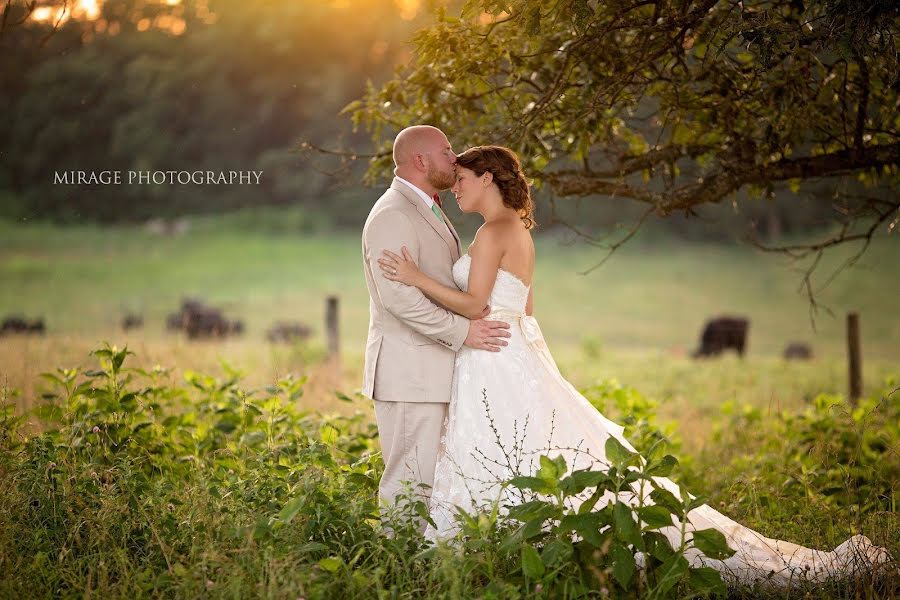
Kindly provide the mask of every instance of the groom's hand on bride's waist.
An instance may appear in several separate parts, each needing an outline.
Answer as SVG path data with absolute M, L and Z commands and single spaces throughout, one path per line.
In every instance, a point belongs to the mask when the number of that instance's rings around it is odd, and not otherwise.
M 509 343 L 504 339 L 512 336 L 509 330 L 510 325 L 504 321 L 483 320 L 483 317 L 490 313 L 490 308 L 486 308 L 480 319 L 470 321 L 469 331 L 463 344 L 472 348 L 498 352 Z

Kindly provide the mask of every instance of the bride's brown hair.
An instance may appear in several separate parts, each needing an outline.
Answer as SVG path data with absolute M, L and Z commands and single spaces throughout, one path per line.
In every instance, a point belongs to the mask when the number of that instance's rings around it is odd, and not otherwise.
M 479 177 L 489 171 L 493 177 L 493 181 L 499 188 L 504 205 L 517 211 L 527 229 L 532 229 L 537 224 L 534 218 L 534 202 L 530 192 L 529 184 L 522 171 L 520 162 L 516 154 L 508 148 L 500 146 L 489 145 L 472 147 L 457 156 L 456 164 L 473 171 Z

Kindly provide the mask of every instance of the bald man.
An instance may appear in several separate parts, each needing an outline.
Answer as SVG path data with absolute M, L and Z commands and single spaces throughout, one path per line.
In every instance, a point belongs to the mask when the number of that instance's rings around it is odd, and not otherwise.
M 440 205 L 437 193 L 452 186 L 455 180 L 455 155 L 445 134 L 432 126 L 416 126 L 403 129 L 393 141 L 394 180 L 372 208 L 361 235 L 365 274 L 370 300 L 370 317 L 362 392 L 373 399 L 385 467 L 379 490 L 382 502 L 392 506 L 408 484 L 415 494 L 429 501 L 442 430 L 448 407 L 456 352 L 463 346 L 498 352 L 510 336 L 508 323 L 467 319 L 431 301 L 417 288 L 384 278 L 377 262 L 385 249 L 398 253 L 403 245 L 408 248 L 421 271 L 445 285 L 455 286 L 451 267 L 462 256 L 458 235 Z

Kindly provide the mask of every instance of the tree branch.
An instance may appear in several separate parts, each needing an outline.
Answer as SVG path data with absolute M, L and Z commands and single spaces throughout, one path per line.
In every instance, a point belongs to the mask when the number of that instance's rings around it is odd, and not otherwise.
M 738 157 L 699 179 L 694 183 L 666 192 L 654 192 L 646 188 L 638 188 L 621 181 L 610 181 L 617 175 L 623 174 L 618 170 L 604 173 L 596 173 L 565 170 L 545 174 L 541 177 L 549 182 L 557 194 L 565 196 L 585 196 L 594 194 L 626 197 L 655 205 L 655 212 L 662 216 L 700 204 L 718 202 L 731 193 L 748 184 L 761 184 L 792 179 L 805 179 L 843 175 L 865 169 L 900 164 L 900 143 L 869 146 L 860 152 L 855 149 L 842 150 L 822 155 L 780 160 L 763 166 L 744 167 Z M 659 151 L 656 156 L 648 153 L 639 157 L 629 157 L 631 166 L 645 164 L 663 154 Z

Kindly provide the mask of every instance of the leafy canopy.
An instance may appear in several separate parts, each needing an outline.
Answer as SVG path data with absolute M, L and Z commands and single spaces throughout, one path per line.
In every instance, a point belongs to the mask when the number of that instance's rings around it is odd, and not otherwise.
M 519 151 L 528 174 L 561 196 L 605 195 L 639 200 L 660 216 L 721 200 L 744 188 L 770 192 L 774 184 L 786 181 L 795 192 L 815 178 L 849 175 L 897 186 L 900 160 L 900 128 L 897 39 L 900 23 L 896 4 L 887 0 L 698 1 L 584 0 L 467 0 L 456 17 L 438 7 L 435 22 L 415 36 L 416 57 L 406 70 L 348 107 L 357 126 L 368 128 L 378 149 L 368 172 L 373 177 L 389 169 L 391 134 L 410 123 L 431 123 L 444 129 L 458 146 L 501 142 Z M 863 217 L 882 223 L 900 208 L 896 200 L 870 206 Z

